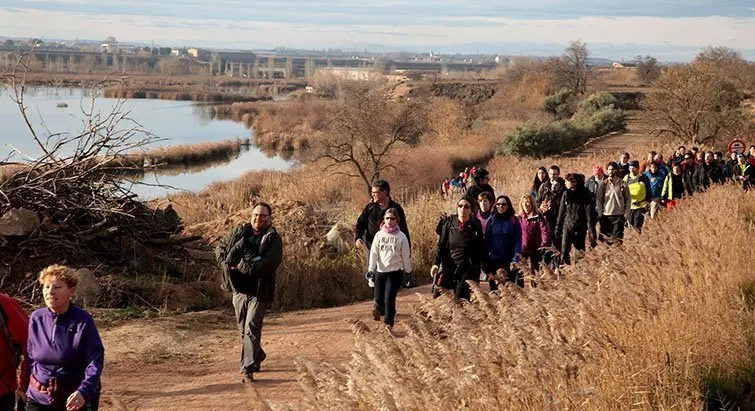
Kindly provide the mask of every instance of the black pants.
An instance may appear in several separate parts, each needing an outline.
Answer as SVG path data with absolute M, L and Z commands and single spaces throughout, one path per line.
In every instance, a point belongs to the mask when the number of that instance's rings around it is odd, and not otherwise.
M 503 269 L 506 273 L 506 282 L 511 282 L 516 284 L 521 287 L 524 287 L 524 281 L 522 273 L 518 270 L 514 271 L 510 270 L 510 264 L 507 264 L 500 260 L 490 259 L 485 266 L 485 272 L 488 276 L 489 280 L 488 281 L 491 291 L 498 290 L 498 287 L 495 280 L 490 277 L 496 274 L 499 269 Z
M 61 408 L 55 408 L 45 405 L 39 404 L 31 400 L 29 400 L 26 405 L 26 411 L 58 411 L 67 409 L 66 408 L 64 403 Z M 99 399 L 95 400 L 97 401 L 87 402 L 85 406 L 80 409 L 80 411 L 98 411 Z
M 600 231 L 601 235 L 609 237 L 609 240 L 619 240 L 623 239 L 624 234 L 625 218 L 623 215 L 617 215 L 609 216 L 603 215 L 600 220 Z
M 403 271 L 399 270 L 397 271 L 382 273 L 375 273 L 374 303 L 375 307 L 384 315 L 384 323 L 393 327 L 396 311 L 396 298 L 403 281 Z
M 15 404 L 15 392 L 12 391 L 0 397 L 0 411 L 13 411 Z
M 581 251 L 585 251 L 586 245 L 586 236 L 587 232 L 586 228 L 577 228 L 573 229 L 564 229 L 562 243 L 562 247 L 561 251 L 563 264 L 571 264 L 570 255 L 571 247 L 574 246 L 574 248 Z
M 454 290 L 454 294 L 457 299 L 461 299 L 470 300 L 471 294 L 470 288 L 466 281 L 471 280 L 479 283 L 480 269 L 480 265 L 475 265 L 465 264 L 455 265 L 451 263 L 445 264 L 440 278 L 439 285 L 444 288 Z
M 590 241 L 590 245 L 591 249 L 596 247 L 597 245 L 597 240 L 598 238 L 596 228 L 596 224 L 598 220 L 597 212 L 593 211 L 592 214 L 592 220 L 593 222 L 588 229 Z
M 640 208 L 636 209 L 631 209 L 629 217 L 629 225 L 634 228 L 640 231 L 644 223 L 645 216 L 646 210 L 645 208 Z

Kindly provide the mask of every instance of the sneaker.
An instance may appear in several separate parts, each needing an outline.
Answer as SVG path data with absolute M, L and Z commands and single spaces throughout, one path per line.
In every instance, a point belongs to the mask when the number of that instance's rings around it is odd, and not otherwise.
M 246 372 L 242 373 L 242 383 L 245 384 L 250 384 L 254 382 L 253 373 L 251 372 Z
M 371 278 L 369 279 L 368 280 L 368 285 L 370 288 L 374 288 L 375 286 L 374 280 Z
M 372 312 L 373 320 L 378 321 L 380 321 L 382 315 L 379 309 L 375 308 L 373 308 Z

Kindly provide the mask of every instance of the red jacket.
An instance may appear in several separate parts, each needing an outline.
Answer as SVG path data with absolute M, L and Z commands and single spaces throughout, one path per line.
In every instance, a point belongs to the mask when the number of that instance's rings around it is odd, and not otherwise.
M 16 368 L 11 363 L 12 360 L 11 355 L 12 351 L 6 340 L 4 333 L 0 330 L 0 374 L 0 396 L 13 392 L 20 388 L 24 391 L 28 388 L 29 380 L 29 369 L 27 359 L 27 342 L 29 322 L 29 318 L 22 309 L 18 301 L 4 294 L 0 293 L 0 305 L 7 320 L 6 324 L 13 340 L 16 344 L 20 345 L 23 355 L 21 367 L 22 372 L 20 378 L 16 380 Z
M 518 217 L 521 226 L 522 232 L 521 253 L 534 253 L 538 251 L 538 248 L 550 246 L 551 244 L 551 239 L 547 227 L 547 223 L 545 217 L 539 213 L 534 217 L 530 217 L 520 213 Z

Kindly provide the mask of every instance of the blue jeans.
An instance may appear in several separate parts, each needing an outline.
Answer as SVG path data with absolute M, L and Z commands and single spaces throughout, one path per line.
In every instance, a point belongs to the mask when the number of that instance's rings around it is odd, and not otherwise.
M 374 305 L 384 316 L 384 321 L 386 325 L 393 326 L 396 312 L 396 300 L 399 290 L 402 286 L 403 276 L 403 271 L 400 270 L 386 273 L 376 273 L 375 278 Z

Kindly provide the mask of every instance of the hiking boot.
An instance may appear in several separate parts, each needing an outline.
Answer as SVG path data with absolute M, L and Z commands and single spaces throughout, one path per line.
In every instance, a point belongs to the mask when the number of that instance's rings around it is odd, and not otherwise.
M 379 309 L 377 308 L 373 308 L 372 312 L 373 320 L 378 321 L 380 321 L 382 315 Z
M 256 360 L 251 366 L 250 369 L 253 372 L 260 372 L 261 367 L 261 363 L 266 359 L 266 354 L 262 349 Z

